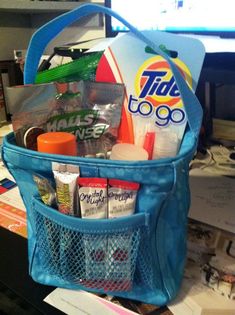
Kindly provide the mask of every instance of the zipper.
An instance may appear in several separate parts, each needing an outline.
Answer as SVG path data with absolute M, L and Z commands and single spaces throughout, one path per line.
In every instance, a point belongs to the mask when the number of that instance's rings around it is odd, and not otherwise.
M 22 156 L 26 156 L 31 158 L 35 158 L 49 161 L 53 161 L 55 160 L 63 162 L 66 157 L 66 162 L 69 163 L 92 164 L 95 162 L 97 166 L 103 166 L 106 164 L 111 167 L 113 166 L 115 167 L 120 166 L 133 168 L 140 167 L 157 167 L 157 166 L 161 167 L 166 166 L 174 162 L 176 158 L 169 158 L 158 160 L 136 161 L 128 161 L 110 160 L 104 160 L 100 159 L 98 162 L 96 158 L 91 158 L 90 161 L 87 161 L 87 158 L 77 156 L 77 157 L 68 156 L 52 155 L 35 151 L 31 151 L 28 153 L 28 149 L 22 148 L 14 144 L 9 143 L 9 136 L 6 138 L 7 143 L 2 145 L 2 156 L 4 151 L 8 150 L 10 152 L 19 154 Z M 188 160 L 192 154 L 192 149 L 190 151 L 178 156 L 177 157 L 177 161 L 183 159 Z M 11 138 L 14 138 L 13 134 L 10 134 Z

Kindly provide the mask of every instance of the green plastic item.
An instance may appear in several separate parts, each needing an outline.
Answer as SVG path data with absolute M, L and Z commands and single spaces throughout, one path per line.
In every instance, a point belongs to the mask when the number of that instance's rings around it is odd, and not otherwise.
M 58 66 L 54 68 L 42 71 L 37 73 L 35 83 L 38 84 L 54 82 L 69 82 L 82 80 L 86 81 L 89 80 L 94 81 L 97 67 L 100 59 L 104 51 L 100 51 L 98 52 L 90 53 L 68 63 Z

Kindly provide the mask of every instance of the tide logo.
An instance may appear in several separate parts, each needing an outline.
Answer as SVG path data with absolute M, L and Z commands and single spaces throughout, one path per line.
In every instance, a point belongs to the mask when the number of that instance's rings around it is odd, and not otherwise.
M 145 61 L 138 70 L 135 80 L 135 95 L 129 94 L 128 111 L 133 115 L 139 115 L 143 117 L 149 117 L 154 114 L 156 119 L 155 124 L 160 127 L 165 127 L 171 124 L 182 124 L 185 122 L 186 116 L 181 98 L 180 93 L 169 65 L 161 56 L 155 56 Z M 192 87 L 192 78 L 189 70 L 185 64 L 178 59 L 174 59 L 174 62 L 189 86 Z
M 179 91 L 171 70 L 169 64 L 160 56 L 155 56 L 145 61 L 138 70 L 135 79 L 135 95 L 137 95 L 139 99 L 144 99 L 150 102 L 155 108 L 159 105 L 164 104 L 169 106 L 173 106 L 182 107 L 182 103 Z M 192 78 L 190 72 L 188 68 L 182 61 L 177 58 L 173 59 L 173 60 L 176 65 L 190 87 L 192 87 Z

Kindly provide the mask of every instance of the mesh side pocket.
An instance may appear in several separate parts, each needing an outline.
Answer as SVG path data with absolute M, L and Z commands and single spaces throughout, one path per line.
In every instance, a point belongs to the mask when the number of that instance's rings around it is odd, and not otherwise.
M 87 288 L 97 290 L 101 292 L 126 291 L 132 290 L 137 260 L 141 238 L 146 228 L 146 218 L 145 214 L 138 214 L 124 219 L 100 220 L 88 220 L 63 215 L 55 210 L 41 204 L 39 211 L 37 207 L 32 211 L 33 215 L 35 234 L 37 246 L 37 256 L 39 260 L 40 268 L 45 276 L 48 276 L 58 281 L 58 287 L 62 283 L 71 285 L 82 289 Z M 53 217 L 48 216 L 49 209 Z
M 85 256 L 83 238 L 83 234 L 65 227 L 42 215 L 41 213 L 34 211 L 35 228 L 38 252 L 41 267 L 45 275 L 49 275 L 54 278 L 69 283 L 79 282 L 81 278 L 84 279 L 85 273 L 85 266 L 84 268 Z
M 49 219 L 35 212 L 34 215 L 34 223 L 36 235 L 37 245 L 40 249 L 39 254 L 40 260 L 42 267 L 46 274 L 50 274 L 56 277 L 60 272 L 60 230 L 58 229 L 58 225 L 54 223 Z
M 160 277 L 161 272 L 160 272 L 158 263 L 153 261 L 153 258 L 155 255 L 151 249 L 151 245 L 149 241 L 149 237 L 148 232 L 147 234 L 145 230 L 145 234 L 142 235 L 138 253 L 137 262 L 137 268 L 135 277 L 134 282 L 135 280 L 135 284 L 136 288 L 138 286 L 147 291 L 150 290 L 157 290 L 162 287 Z
M 128 291 L 132 289 L 133 278 L 135 270 L 140 238 L 140 228 L 131 231 L 101 235 L 94 235 L 90 234 L 84 235 L 85 259 L 86 272 L 85 279 L 82 283 L 89 288 L 102 289 L 106 291 Z

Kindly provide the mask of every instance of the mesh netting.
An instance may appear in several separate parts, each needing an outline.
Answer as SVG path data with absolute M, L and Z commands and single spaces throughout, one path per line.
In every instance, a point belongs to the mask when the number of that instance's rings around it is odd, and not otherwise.
M 146 226 L 133 228 L 120 232 L 105 232 L 101 234 L 94 231 L 87 233 L 65 227 L 45 217 L 41 213 L 34 211 L 34 226 L 36 234 L 38 252 L 40 259 L 40 263 L 44 273 L 50 275 L 56 279 L 60 279 L 68 283 L 77 284 L 87 288 L 105 291 L 128 291 L 132 289 L 134 282 L 137 286 L 146 287 L 152 287 L 154 279 L 151 264 L 151 257 L 146 248 L 147 243 L 143 240 L 148 235 Z

